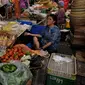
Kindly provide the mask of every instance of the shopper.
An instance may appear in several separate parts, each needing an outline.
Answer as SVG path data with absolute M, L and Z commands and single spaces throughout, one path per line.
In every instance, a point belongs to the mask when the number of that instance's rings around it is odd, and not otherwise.
M 65 25 L 65 13 L 64 6 L 64 2 L 63 1 L 59 1 L 58 4 L 59 9 L 57 13 L 56 12 L 57 20 L 57 24 L 59 27 L 60 29 L 64 23 Z
M 41 35 L 37 34 L 26 33 L 23 35 L 25 35 L 33 36 L 33 40 L 35 47 L 35 49 L 38 49 L 36 50 L 41 49 L 49 51 L 47 52 L 52 52 L 56 51 L 57 48 L 60 41 L 60 32 L 59 28 L 55 25 L 56 20 L 55 16 L 56 17 L 55 15 L 51 14 L 47 16 L 47 24 L 46 28 L 42 31 Z

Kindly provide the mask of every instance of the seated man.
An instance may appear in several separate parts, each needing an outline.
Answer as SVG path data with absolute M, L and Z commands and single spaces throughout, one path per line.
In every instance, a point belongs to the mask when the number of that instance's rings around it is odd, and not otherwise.
M 47 24 L 46 28 L 42 31 L 41 35 L 39 34 L 35 34 L 27 33 L 23 34 L 26 35 L 33 36 L 33 40 L 35 48 L 36 49 L 38 50 L 39 49 L 47 50 L 49 52 L 55 52 L 59 43 L 60 39 L 60 34 L 61 36 L 59 28 L 55 25 L 56 20 L 56 16 L 52 14 L 51 14 L 47 16 Z

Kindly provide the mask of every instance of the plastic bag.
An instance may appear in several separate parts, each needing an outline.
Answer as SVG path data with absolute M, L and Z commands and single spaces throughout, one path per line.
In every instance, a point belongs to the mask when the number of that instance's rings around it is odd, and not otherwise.
M 25 65 L 18 61 L 13 61 L 9 63 L 8 64 L 13 64 L 17 67 L 17 70 L 11 73 L 6 73 L 1 70 L 0 71 L 0 83 L 3 85 L 27 85 L 25 84 L 29 81 L 28 80 L 32 79 L 32 75 L 29 68 Z M 1 62 L 0 67 L 7 63 L 2 64 L 4 63 L 2 63 Z

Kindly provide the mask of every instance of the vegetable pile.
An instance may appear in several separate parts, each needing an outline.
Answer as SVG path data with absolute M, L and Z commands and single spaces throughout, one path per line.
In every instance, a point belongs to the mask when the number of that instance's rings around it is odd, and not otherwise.
M 0 62 L 10 62 L 10 60 L 19 60 L 25 55 L 40 55 L 40 51 L 38 50 L 31 50 L 30 48 L 23 44 L 19 44 L 15 45 L 12 49 L 8 49 L 6 52 L 6 54 L 0 57 Z
M 6 54 L 1 57 L 0 58 L 1 62 L 9 62 L 11 60 L 19 60 L 26 54 L 30 54 L 29 50 L 26 49 L 26 51 L 24 47 L 23 50 L 21 46 L 15 46 L 11 49 L 8 49 L 6 53 Z

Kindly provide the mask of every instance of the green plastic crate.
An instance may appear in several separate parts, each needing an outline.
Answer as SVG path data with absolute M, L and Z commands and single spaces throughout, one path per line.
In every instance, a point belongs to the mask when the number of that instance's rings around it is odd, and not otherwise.
M 61 77 L 56 76 L 48 74 L 47 75 L 46 85 L 76 85 L 76 81 L 74 80 L 68 79 Z

